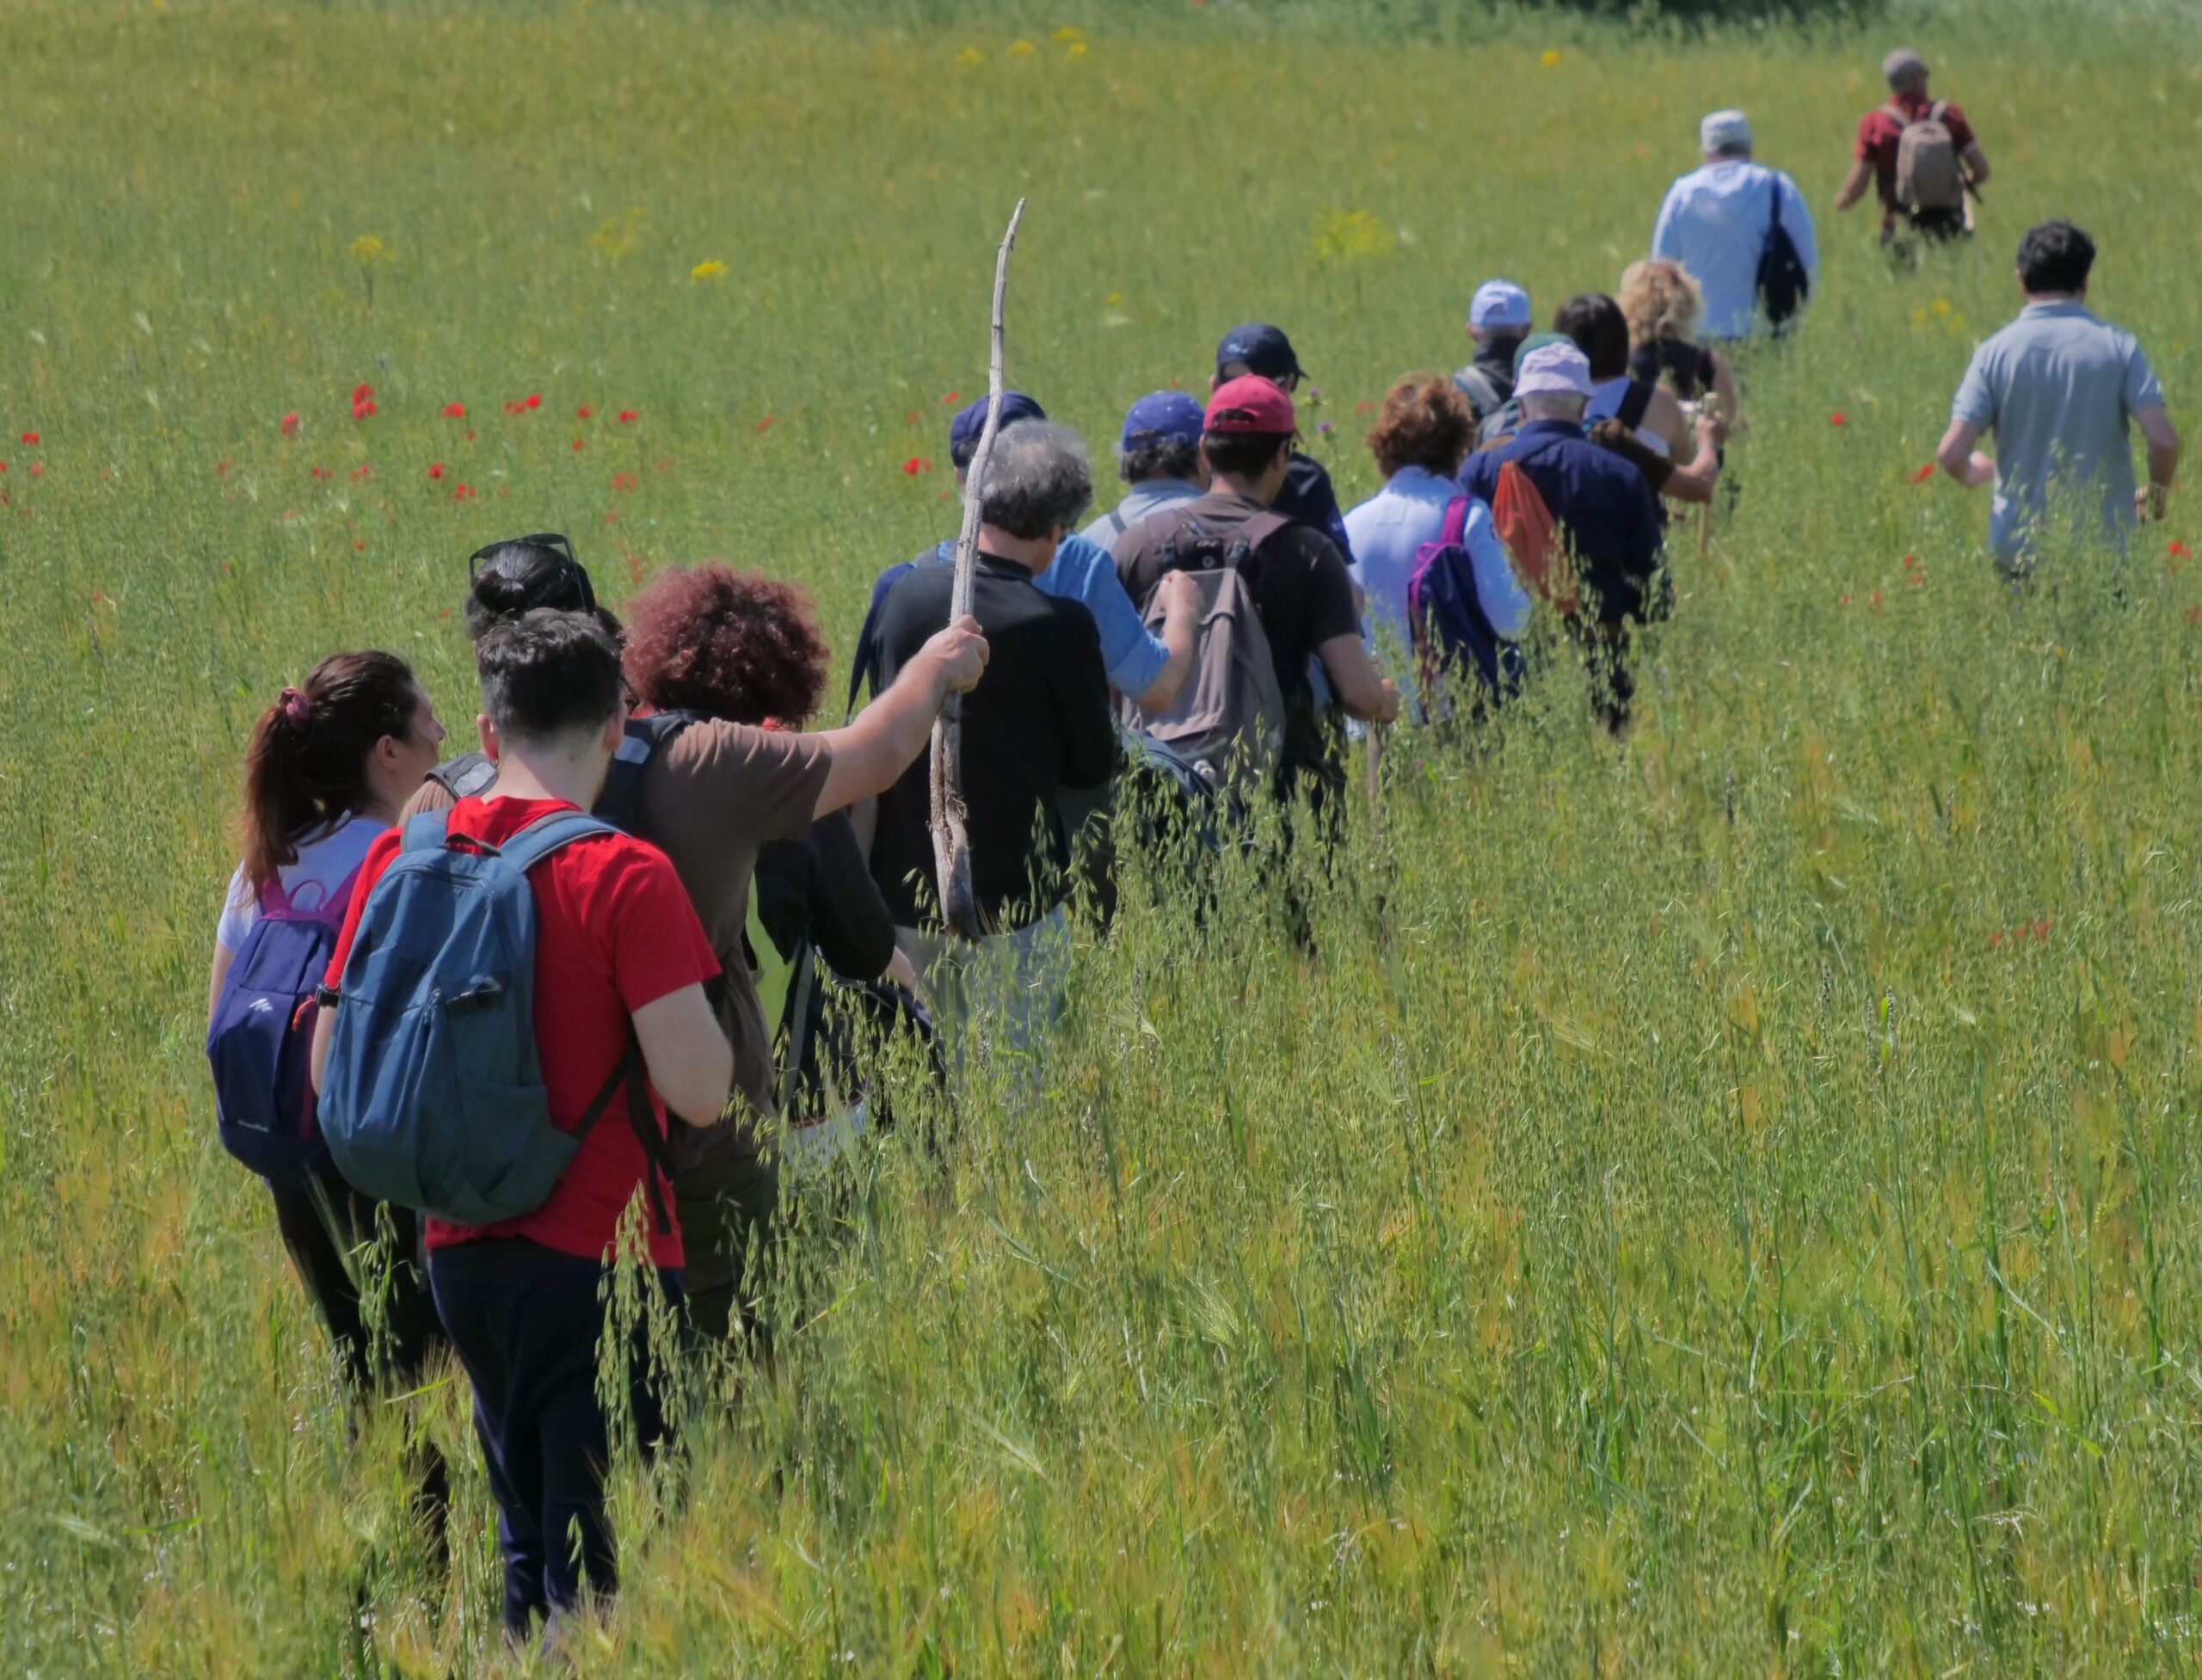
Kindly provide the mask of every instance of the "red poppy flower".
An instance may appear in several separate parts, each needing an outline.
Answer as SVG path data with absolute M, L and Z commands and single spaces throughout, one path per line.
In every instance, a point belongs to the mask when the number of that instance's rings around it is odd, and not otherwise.
M 944 405 L 956 403 L 960 399 L 960 391 L 952 390 L 944 395 L 941 401 Z
M 374 472 L 371 464 L 363 464 L 353 471 L 351 477 L 354 483 L 371 477 Z
M 2049 936 L 2052 923 L 2052 920 L 2045 918 L 2036 923 L 2034 928 L 2035 938 L 2045 942 Z
M 355 551 L 365 551 L 368 546 L 365 539 L 354 539 L 354 547 Z
M 585 446 L 585 440 L 580 438 L 573 439 L 572 450 L 578 452 L 583 450 Z
M 464 435 L 464 440 L 471 442 L 477 440 L 478 433 L 471 428 Z
M 372 397 L 354 399 L 352 409 L 353 417 L 358 422 L 378 415 L 378 408 Z
M 630 582 L 638 587 L 644 582 L 645 569 L 643 562 L 638 555 L 630 552 L 624 556 Z
M 35 477 L 43 477 L 44 465 L 42 462 L 33 463 L 31 470 L 32 476 Z
M 432 463 L 427 469 L 427 476 L 432 481 L 443 479 L 446 473 L 446 469 L 442 463 Z
M 450 418 L 465 418 L 467 411 L 465 406 L 460 403 L 453 402 L 446 405 L 442 411 L 442 417 Z
M 932 471 L 932 464 L 926 458 L 913 456 L 904 463 L 902 469 L 906 475 L 913 478 Z
M 755 426 L 754 430 L 760 434 L 768 430 L 774 422 L 774 417 L 767 414 Z
M 453 501 L 458 502 L 470 501 L 476 498 L 477 493 L 472 485 L 461 483 L 455 487 L 453 492 Z
M 233 463 L 228 460 L 221 460 L 217 463 L 218 475 L 225 478 L 231 470 Z M 0 471 L 5 471 L 5 463 L 0 463 Z
M 615 474 L 613 483 L 614 491 L 625 492 L 638 489 L 639 478 L 635 473 L 629 471 L 621 471 Z
M 1933 477 L 1936 471 L 1936 463 L 1930 461 L 1921 467 L 1910 476 L 1910 482 L 1916 483 L 1924 483 Z
M 25 445 L 35 446 L 41 442 L 41 434 L 35 431 L 26 431 L 21 434 L 21 441 Z
M 1876 589 L 1870 597 L 1870 605 L 1877 610 L 1883 603 L 1883 593 Z
M 532 410 L 540 408 L 543 400 L 539 392 L 527 397 L 525 402 L 526 408 Z
M 1908 571 L 1918 569 L 1919 563 L 1916 553 L 1909 553 L 1903 558 L 1903 566 Z
M 452 609 L 446 607 L 440 610 L 439 617 L 440 621 L 448 622 L 452 616 Z
M 592 406 L 583 405 L 576 409 L 576 417 L 581 420 L 587 420 L 593 417 L 594 411 Z
M 1356 403 L 1356 415 L 1365 415 L 1374 412 L 1377 406 L 1373 400 L 1362 400 Z
M 507 400 L 503 406 L 505 414 L 509 416 L 521 415 L 525 410 L 525 404 L 517 399 Z
M 1830 415 L 1830 425 L 1836 427 L 1842 427 L 1847 425 L 1847 415 L 1842 411 L 1836 411 Z
M 638 411 L 631 409 L 622 409 L 617 416 L 618 422 L 624 424 L 635 422 L 641 418 Z
M 1839 596 L 1839 605 L 1846 607 L 1852 604 L 1851 594 L 1845 592 Z
M 352 400 L 355 404 L 372 398 L 376 395 L 375 388 L 370 384 L 363 382 L 354 387 L 352 392 Z
M 286 415 L 282 419 L 280 430 L 286 439 L 295 439 L 300 424 L 300 417 L 297 413 L 293 412 Z
M 922 417 L 919 411 L 908 411 L 907 418 L 908 423 L 915 425 L 922 423 Z
M 2169 543 L 2168 552 L 2172 557 L 2182 559 L 2192 559 L 2192 552 L 2187 545 L 2181 541 L 2174 539 Z
M 1991 949 L 2000 948 L 2004 942 L 2004 934 L 2002 931 L 1997 930 L 1990 933 L 1989 943 Z
M 604 517 L 603 523 L 607 527 L 615 525 L 620 521 L 622 515 L 618 509 L 615 508 L 607 511 Z

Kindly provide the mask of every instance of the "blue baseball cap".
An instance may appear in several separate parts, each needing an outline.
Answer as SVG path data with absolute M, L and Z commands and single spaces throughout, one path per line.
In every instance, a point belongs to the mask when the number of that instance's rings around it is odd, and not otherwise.
M 983 397 L 956 413 L 950 428 L 950 455 L 953 465 L 960 471 L 969 466 L 985 424 L 989 399 Z M 1003 428 L 1022 420 L 1046 420 L 1046 414 L 1037 402 L 1022 392 L 1009 391 L 1004 393 L 999 426 Z
M 1172 441 L 1197 444 L 1202 434 L 1204 416 L 1202 404 L 1188 393 L 1163 390 L 1141 397 L 1132 405 L 1125 416 L 1119 448 L 1126 452 L 1143 444 Z
M 1470 307 L 1468 323 L 1478 329 L 1500 331 L 1525 330 L 1534 325 L 1530 296 L 1525 289 L 1510 280 L 1497 279 L 1486 281 L 1475 291 Z
M 1233 329 L 1220 342 L 1215 358 L 1218 380 L 1227 379 L 1239 373 L 1248 373 L 1275 380 L 1305 376 L 1289 339 L 1281 329 L 1268 323 L 1249 323 Z

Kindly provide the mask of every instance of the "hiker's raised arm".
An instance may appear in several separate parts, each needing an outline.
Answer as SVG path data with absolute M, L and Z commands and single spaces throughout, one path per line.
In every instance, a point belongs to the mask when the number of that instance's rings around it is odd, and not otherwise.
M 985 668 L 988 648 L 975 618 L 968 617 L 931 637 L 880 695 L 851 724 L 823 733 L 833 758 L 813 814 L 821 817 L 882 792 L 893 785 L 926 746 L 933 723 L 948 693 L 974 688 Z
M 1200 598 L 1197 586 L 1189 573 L 1175 571 L 1165 575 L 1157 588 L 1166 611 L 1160 638 L 1169 651 L 1168 662 L 1147 688 L 1135 698 L 1149 713 L 1165 712 L 1174 702 L 1192 670 L 1200 625 Z
M 735 1068 L 734 1051 L 700 984 L 690 984 L 634 1011 L 630 1018 L 647 1073 L 669 1112 L 693 1126 L 710 1126 L 723 1117 L 731 1092 Z
M 1975 447 L 1981 435 L 1981 427 L 1969 421 L 1953 421 L 1937 449 L 1936 461 L 1951 477 L 1971 489 L 1993 482 L 1996 471 L 1994 458 L 1977 452 Z

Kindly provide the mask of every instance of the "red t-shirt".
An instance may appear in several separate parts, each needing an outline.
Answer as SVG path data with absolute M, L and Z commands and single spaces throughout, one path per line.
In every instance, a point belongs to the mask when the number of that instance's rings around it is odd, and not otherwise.
M 622 834 L 579 840 L 559 849 L 530 872 L 538 908 L 534 1012 L 538 1048 L 552 1117 L 563 1126 L 579 1122 L 630 1047 L 632 1012 L 685 987 L 710 981 L 721 969 L 673 865 L 657 848 Z M 482 1228 L 427 1221 L 425 1241 L 431 1249 L 478 1238 L 520 1236 L 580 1258 L 601 1258 L 614 1246 L 618 1221 L 650 1168 L 620 1093 L 605 1111 L 544 1206 L 526 1216 Z M 575 807 L 559 801 L 467 797 L 451 810 L 448 832 L 501 845 L 539 816 Z M 402 827 L 378 836 L 365 858 L 326 983 L 338 985 L 367 900 L 400 848 Z M 651 1259 L 660 1268 L 685 1264 L 669 1188 L 660 1185 L 672 1229 L 660 1233 L 651 1215 Z M 663 1105 L 653 1089 L 649 1095 L 656 1125 L 667 1124 Z
M 1901 135 L 1909 122 L 1924 119 L 1936 102 L 1915 92 L 1892 95 L 1891 103 L 1907 112 L 1906 121 L 1900 121 L 1885 104 L 1868 113 L 1861 120 L 1855 156 L 1874 167 L 1879 199 L 1885 208 L 1894 209 L 1895 182 Z M 1954 102 L 1946 103 L 1942 119 L 1960 156 L 1976 143 L 1976 137 L 1961 109 Z

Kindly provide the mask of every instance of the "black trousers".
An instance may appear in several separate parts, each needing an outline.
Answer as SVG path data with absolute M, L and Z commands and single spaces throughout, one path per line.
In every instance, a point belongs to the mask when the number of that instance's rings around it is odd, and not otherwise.
M 297 1187 L 267 1181 L 280 1233 L 307 1294 L 329 1328 L 356 1404 L 370 1394 L 400 1394 L 421 1386 L 432 1358 L 447 1343 L 428 1285 L 415 1216 L 409 1209 L 370 1202 L 329 1171 Z M 448 1563 L 447 1524 L 450 1500 L 449 1466 L 433 1442 L 416 1437 L 407 1453 L 414 1486 L 411 1508 L 428 1547 L 431 1566 L 440 1573 Z M 376 1237 L 378 1205 L 387 1207 L 394 1238 L 386 1271 L 367 1250 Z M 359 1286 L 361 1280 L 384 1292 L 381 1344 L 371 1334 Z
M 604 1328 L 606 1265 L 520 1238 L 468 1241 L 433 1251 L 428 1266 L 436 1303 L 473 1388 L 477 1430 L 500 1511 L 500 1542 L 505 1562 L 504 1616 L 508 1633 L 525 1638 L 538 1615 L 576 1608 L 586 1591 L 606 1597 L 618 1588 L 616 1549 L 605 1513 L 605 1481 L 610 1455 L 610 1430 L 596 1391 L 598 1349 Z M 627 1351 L 629 1388 L 637 1432 L 646 1450 L 669 1437 L 669 1425 L 638 1327 Z M 677 1310 L 685 1296 L 681 1272 L 659 1271 L 659 1286 Z

